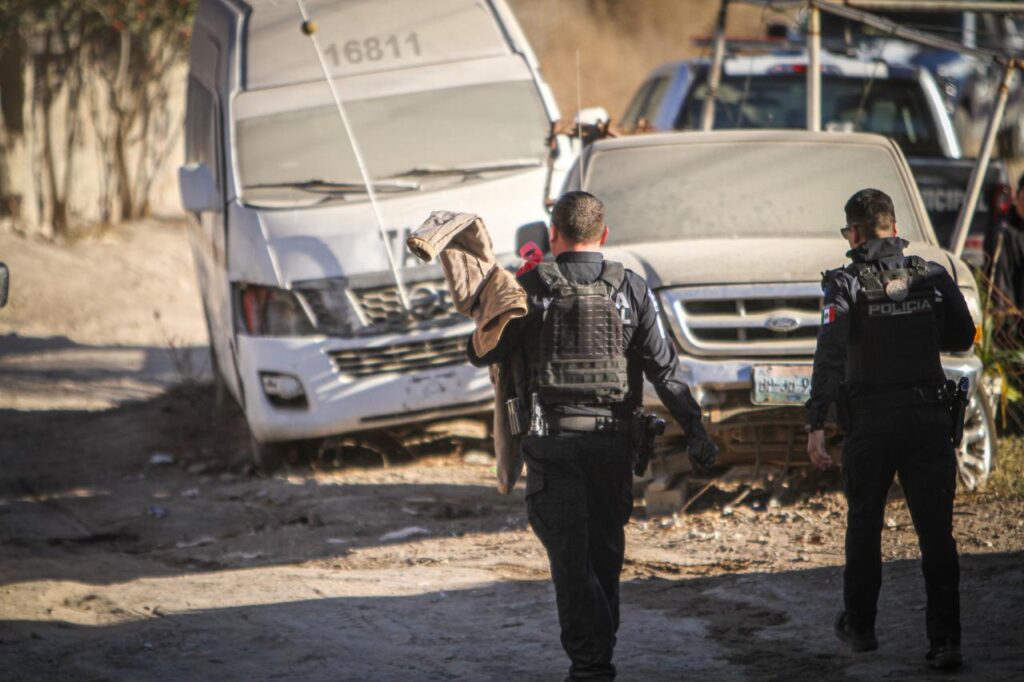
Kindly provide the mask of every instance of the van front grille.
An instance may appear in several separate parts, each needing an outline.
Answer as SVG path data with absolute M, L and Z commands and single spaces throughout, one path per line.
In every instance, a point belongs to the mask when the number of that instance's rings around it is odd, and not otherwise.
M 392 373 L 403 373 L 411 371 L 458 365 L 467 361 L 466 354 L 467 335 L 402 343 L 378 347 L 346 349 L 328 352 L 338 372 L 353 377 L 364 377 Z
M 349 290 L 364 325 L 370 327 L 386 327 L 404 324 L 410 319 L 403 309 L 397 286 L 392 285 L 381 287 Z M 423 322 L 448 318 L 457 314 L 453 306 L 447 285 L 443 279 L 436 281 L 425 281 L 407 285 L 406 289 L 410 307 L 411 318 L 415 321 Z
M 308 304 L 316 319 L 318 330 L 325 334 L 344 337 L 400 332 L 418 328 L 434 328 L 459 323 L 465 319 L 455 309 L 444 279 L 407 283 L 406 290 L 410 310 L 404 311 L 397 287 L 393 284 L 368 287 L 350 287 L 343 278 L 303 281 L 295 285 L 295 290 Z

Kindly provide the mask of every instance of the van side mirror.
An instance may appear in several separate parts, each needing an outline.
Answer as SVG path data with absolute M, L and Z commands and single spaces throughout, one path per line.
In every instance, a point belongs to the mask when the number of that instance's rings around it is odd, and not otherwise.
M 9 288 L 9 270 L 6 264 L 0 263 L 0 308 L 4 307 L 8 302 Z
M 181 200 L 182 206 L 187 212 L 196 214 L 208 211 L 221 211 L 223 207 L 219 192 L 210 169 L 205 163 L 192 163 L 180 167 L 178 175 Z
M 542 221 L 536 221 L 521 226 L 517 229 L 516 238 L 516 252 L 518 255 L 523 246 L 532 241 L 536 243 L 545 254 L 549 252 L 550 248 L 548 227 L 546 223 Z

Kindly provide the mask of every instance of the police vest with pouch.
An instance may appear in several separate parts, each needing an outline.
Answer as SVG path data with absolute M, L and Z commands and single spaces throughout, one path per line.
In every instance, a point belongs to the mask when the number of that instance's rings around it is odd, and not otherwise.
M 543 296 L 544 308 L 538 337 L 529 342 L 533 352 L 529 353 L 530 391 L 536 392 L 542 404 L 610 404 L 624 401 L 628 391 L 627 363 L 622 319 L 611 297 L 622 287 L 626 272 L 620 263 L 605 261 L 598 279 L 590 283 L 570 282 L 554 263 L 541 263 L 536 268 L 544 290 Z
M 934 288 L 929 282 L 927 262 L 917 257 L 908 257 L 904 268 L 881 270 L 866 263 L 855 263 L 852 267 L 860 286 L 851 316 L 852 323 L 847 361 L 846 381 L 872 384 L 902 384 L 941 381 L 944 377 L 940 359 L 940 339 L 937 321 L 938 305 Z

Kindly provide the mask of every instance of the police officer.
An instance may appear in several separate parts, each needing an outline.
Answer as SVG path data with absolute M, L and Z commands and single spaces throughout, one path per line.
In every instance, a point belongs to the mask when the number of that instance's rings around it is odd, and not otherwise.
M 556 263 L 544 263 L 518 277 L 528 295 L 529 313 L 508 325 L 494 351 L 478 358 L 469 346 L 470 361 L 479 366 L 506 360 L 513 353 L 522 353 L 528 370 L 524 400 L 529 410 L 530 434 L 520 445 L 528 470 L 526 497 L 529 523 L 546 549 L 555 588 L 562 646 L 572 661 L 568 679 L 614 679 L 613 653 L 619 621 L 619 581 L 625 548 L 624 527 L 632 513 L 632 465 L 629 440 L 633 411 L 641 405 L 644 375 L 653 384 L 662 402 L 682 427 L 693 467 L 701 471 L 713 465 L 717 451 L 701 424 L 701 411 L 681 376 L 677 356 L 660 317 L 657 300 L 639 275 L 603 258 L 599 250 L 609 235 L 600 201 L 590 193 L 576 191 L 564 194 L 553 208 L 549 240 Z
M 962 663 L 960 644 L 958 555 L 952 533 L 952 511 L 957 467 L 952 439 L 952 418 L 941 388 L 945 381 L 939 351 L 966 351 L 971 347 L 975 329 L 961 292 L 942 266 L 902 253 L 908 242 L 897 237 L 893 200 L 878 189 L 863 189 L 846 202 L 846 226 L 840 231 L 851 245 L 849 266 L 826 272 L 822 283 L 825 301 L 814 360 L 811 396 L 807 403 L 808 454 L 812 463 L 823 470 L 833 463 L 825 448 L 824 426 L 830 405 L 837 401 L 840 426 L 843 431 L 842 474 L 848 505 L 844 583 L 844 610 L 836 617 L 835 635 L 857 652 L 877 649 L 874 624 L 881 581 L 880 537 L 887 493 L 897 472 L 918 535 L 927 595 L 926 629 L 931 646 L 925 658 L 933 668 L 956 668 Z

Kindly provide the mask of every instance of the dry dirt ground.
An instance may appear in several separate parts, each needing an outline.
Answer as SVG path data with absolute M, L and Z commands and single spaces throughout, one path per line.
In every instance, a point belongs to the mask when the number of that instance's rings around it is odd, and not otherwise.
M 101 239 L 57 247 L 0 234 L 0 259 L 12 265 L 15 299 L 0 315 L 0 674 L 3 680 L 487 680 L 556 680 L 565 671 L 545 557 L 526 524 L 520 487 L 508 498 L 496 494 L 488 460 L 442 452 L 388 468 L 364 464 L 297 466 L 271 479 L 256 477 L 246 462 L 245 428 L 235 408 L 217 408 L 202 381 L 163 391 L 181 379 L 202 378 L 203 330 L 184 233 L 178 226 L 151 224 L 120 231 Z M 840 596 L 844 505 L 833 474 L 811 480 L 796 476 L 774 506 L 761 491 L 730 507 L 737 488 L 723 482 L 679 518 L 645 519 L 641 508 L 629 525 L 618 662 L 623 680 L 708 680 L 933 679 L 923 666 L 923 592 L 913 531 L 897 491 L 887 517 L 878 653 L 851 655 L 832 637 L 830 627 Z M 1024 679 L 1024 502 L 983 493 L 958 498 L 956 521 L 963 568 L 963 616 L 968 667 L 957 677 L 975 680 Z

